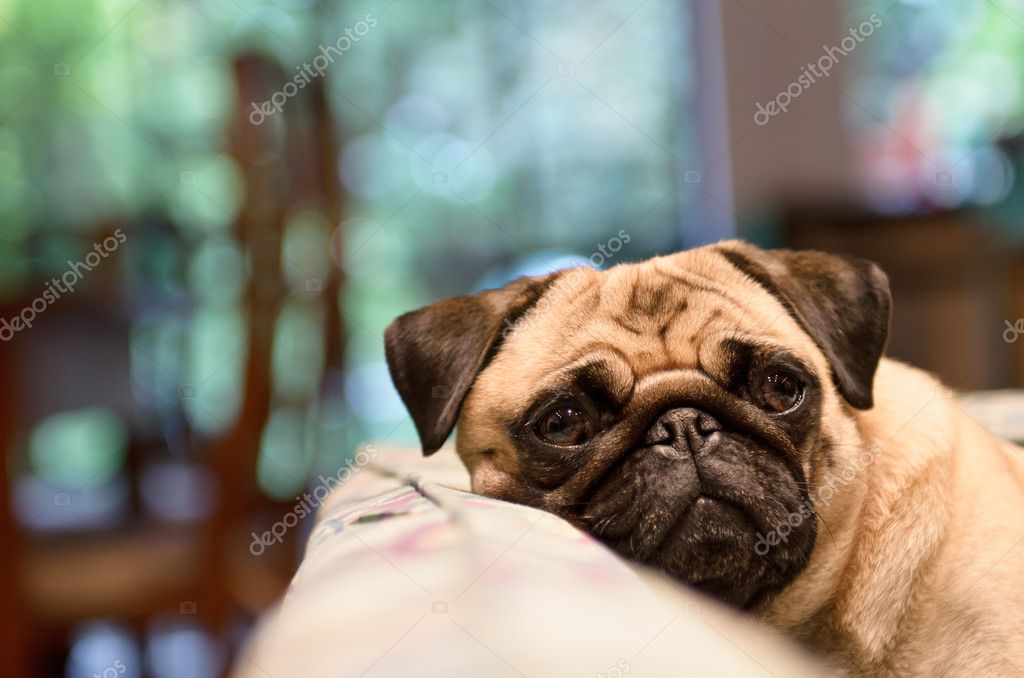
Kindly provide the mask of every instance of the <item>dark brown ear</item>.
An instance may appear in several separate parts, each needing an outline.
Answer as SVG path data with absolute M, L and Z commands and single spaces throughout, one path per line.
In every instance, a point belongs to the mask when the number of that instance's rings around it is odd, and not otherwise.
M 750 276 L 777 297 L 822 351 L 830 363 L 837 388 L 850 404 L 860 409 L 873 407 L 873 378 L 887 341 L 890 317 L 891 297 L 887 276 L 872 262 L 855 257 L 808 250 L 764 250 L 741 243 L 726 243 L 720 251 L 732 264 Z
M 499 289 L 485 291 L 473 296 L 461 296 L 437 302 L 399 317 L 388 326 L 384 336 L 386 357 L 392 379 L 417 428 L 424 454 L 429 456 L 441 447 L 455 426 L 462 404 L 476 377 L 498 350 L 506 330 L 537 302 L 559 273 L 553 273 L 546 276 L 518 279 Z

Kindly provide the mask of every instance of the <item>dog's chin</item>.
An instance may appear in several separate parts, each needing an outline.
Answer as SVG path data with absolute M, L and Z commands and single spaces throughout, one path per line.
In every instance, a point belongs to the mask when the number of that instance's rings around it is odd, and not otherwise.
M 623 556 L 664 572 L 678 580 L 730 604 L 745 609 L 755 608 L 787 586 L 806 566 L 816 535 L 815 519 L 799 483 L 776 454 L 749 445 L 742 437 L 720 436 L 714 448 L 692 457 L 655 445 L 630 452 L 623 464 L 599 484 L 587 505 L 583 526 Z
M 773 569 L 771 554 L 759 555 L 757 546 L 759 529 L 743 509 L 723 500 L 700 495 L 685 512 L 679 523 L 670 530 L 646 562 L 653 567 L 704 592 L 732 605 L 743 608 L 754 607 L 784 585 Z

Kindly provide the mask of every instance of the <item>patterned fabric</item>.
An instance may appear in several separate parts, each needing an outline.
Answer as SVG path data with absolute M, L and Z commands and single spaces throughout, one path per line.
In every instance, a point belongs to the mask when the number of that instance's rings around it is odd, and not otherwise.
M 289 676 L 651 676 L 822 675 L 820 670 L 779 638 L 690 591 L 634 569 L 590 537 L 550 514 L 467 493 L 468 480 L 452 450 L 443 450 L 424 463 L 416 450 L 380 450 L 372 462 L 357 471 L 326 500 L 309 541 L 307 554 L 278 610 L 265 620 L 239 664 L 236 675 L 282 678 Z
M 632 568 L 591 538 L 550 514 L 470 494 L 467 475 L 450 448 L 424 461 L 413 449 L 380 450 L 370 445 L 359 458 L 367 462 L 346 472 L 347 480 L 326 498 L 308 543 L 307 554 L 278 610 L 264 621 L 235 670 L 239 677 L 336 676 L 610 676 L 782 676 L 823 675 L 822 671 L 781 639 L 684 588 Z M 1024 442 L 1024 393 L 1017 390 L 961 396 L 961 407 L 999 436 Z

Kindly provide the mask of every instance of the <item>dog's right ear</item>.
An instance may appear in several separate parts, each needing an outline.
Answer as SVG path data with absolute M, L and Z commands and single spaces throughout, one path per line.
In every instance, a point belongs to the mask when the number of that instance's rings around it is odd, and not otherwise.
M 460 296 L 437 302 L 399 317 L 388 326 L 384 334 L 386 358 L 392 380 L 411 415 L 419 435 L 424 455 L 430 455 L 442 446 L 454 428 L 464 400 L 477 376 L 498 350 L 506 331 L 535 304 L 558 276 L 557 272 L 545 276 L 520 278 L 499 289 L 485 291 L 473 296 Z

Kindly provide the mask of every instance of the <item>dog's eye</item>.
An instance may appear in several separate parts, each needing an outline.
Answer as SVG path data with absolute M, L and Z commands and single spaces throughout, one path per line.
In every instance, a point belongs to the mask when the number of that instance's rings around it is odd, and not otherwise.
M 572 446 L 582 444 L 594 436 L 594 427 L 590 419 L 581 408 L 570 406 L 560 406 L 546 413 L 537 424 L 536 433 L 540 439 L 552 445 L 565 446 Z
M 794 375 L 785 371 L 777 371 L 766 374 L 756 385 L 753 392 L 756 403 L 764 409 L 774 413 L 780 413 L 785 412 L 797 406 L 802 399 L 804 390 L 801 381 Z

